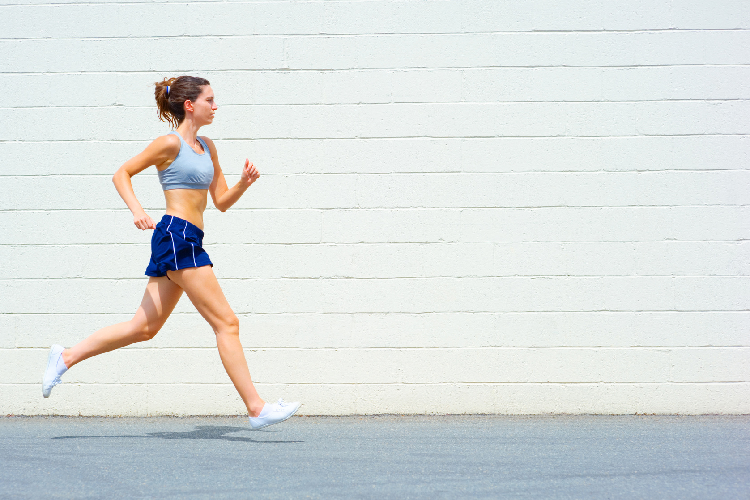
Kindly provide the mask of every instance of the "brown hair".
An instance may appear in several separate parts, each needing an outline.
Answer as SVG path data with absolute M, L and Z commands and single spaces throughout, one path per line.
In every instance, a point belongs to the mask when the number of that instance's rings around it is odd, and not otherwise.
M 180 77 L 167 78 L 160 82 L 155 82 L 155 98 L 157 103 L 159 120 L 169 122 L 175 129 L 184 120 L 185 116 L 184 103 L 186 100 L 195 101 L 202 91 L 202 87 L 210 84 L 208 80 L 199 77 L 185 76 L 178 76 Z

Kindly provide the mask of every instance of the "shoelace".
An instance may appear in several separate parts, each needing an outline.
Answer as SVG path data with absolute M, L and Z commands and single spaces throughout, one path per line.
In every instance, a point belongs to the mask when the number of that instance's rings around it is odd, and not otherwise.
M 55 386 L 61 384 L 62 382 L 59 375 L 52 381 L 50 388 Z
M 288 403 L 284 402 L 282 398 L 280 398 L 276 404 L 275 403 L 276 408 L 273 408 L 269 411 L 276 411 L 280 408 L 283 407 L 288 406 Z M 259 418 L 257 417 L 249 417 L 252 418 Z M 58 379 L 55 380 L 59 380 L 59 377 Z

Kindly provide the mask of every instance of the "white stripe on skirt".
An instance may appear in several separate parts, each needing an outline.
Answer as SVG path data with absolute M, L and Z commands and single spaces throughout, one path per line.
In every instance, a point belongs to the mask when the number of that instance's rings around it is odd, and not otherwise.
M 191 243 L 193 258 L 194 262 L 194 266 L 197 267 L 197 264 L 195 260 L 194 249 L 194 244 Z M 187 226 L 188 222 L 186 221 L 185 227 L 183 230 L 183 238 L 186 242 L 185 234 L 185 230 Z
M 176 256 L 176 250 L 172 234 L 169 230 L 170 227 L 174 217 L 173 215 L 168 226 L 167 231 L 170 235 L 171 240 L 173 245 L 173 249 L 175 264 L 176 270 L 179 270 L 177 261 Z

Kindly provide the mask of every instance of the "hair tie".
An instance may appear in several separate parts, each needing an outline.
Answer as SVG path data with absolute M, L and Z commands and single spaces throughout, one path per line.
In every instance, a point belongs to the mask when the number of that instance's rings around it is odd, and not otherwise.
M 170 87 L 168 84 L 166 87 L 166 94 L 168 98 L 168 96 L 170 91 Z

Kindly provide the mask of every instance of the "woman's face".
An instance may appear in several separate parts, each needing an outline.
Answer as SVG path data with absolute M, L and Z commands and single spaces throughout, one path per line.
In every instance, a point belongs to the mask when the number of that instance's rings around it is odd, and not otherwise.
M 212 123 L 217 106 L 214 99 L 214 93 L 209 85 L 202 86 L 202 91 L 195 101 L 191 102 L 193 110 L 193 119 L 201 124 L 208 124 Z

